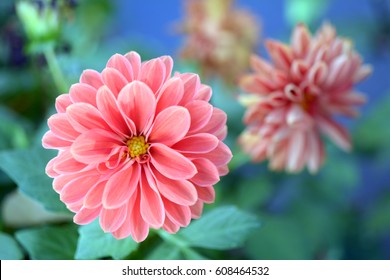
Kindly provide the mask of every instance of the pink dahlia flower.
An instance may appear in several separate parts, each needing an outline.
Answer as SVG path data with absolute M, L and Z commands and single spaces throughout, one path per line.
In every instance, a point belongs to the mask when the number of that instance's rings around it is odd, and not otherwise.
M 254 161 L 270 160 L 270 169 L 292 172 L 298 172 L 306 166 L 310 172 L 315 173 L 323 163 L 324 157 L 324 145 L 321 139 L 320 134 L 328 136 L 333 142 L 341 148 L 348 151 L 351 147 L 351 142 L 347 130 L 333 119 L 336 114 L 351 117 L 358 115 L 353 106 L 364 104 L 366 98 L 353 89 L 353 85 L 365 78 L 371 73 L 371 67 L 367 65 L 362 65 L 362 59 L 353 49 L 350 41 L 336 36 L 336 30 L 330 25 L 325 23 L 315 36 L 312 36 L 304 25 L 297 25 L 293 33 L 290 46 L 270 40 L 266 43 L 272 62 L 271 64 L 256 56 L 252 56 L 251 63 L 254 73 L 242 77 L 240 84 L 242 89 L 249 94 L 241 98 L 242 103 L 248 107 L 244 118 L 247 128 L 240 137 L 240 142 L 244 150 L 250 154 Z
M 79 83 L 72 85 L 68 94 L 60 95 L 56 101 L 57 113 L 49 118 L 48 123 L 50 130 L 43 136 L 43 147 L 60 150 L 58 155 L 47 164 L 46 173 L 54 179 L 53 186 L 69 209 L 75 213 L 74 222 L 78 224 L 88 224 L 98 217 L 103 231 L 112 233 L 118 239 L 130 236 L 137 242 L 143 241 L 147 236 L 150 228 L 162 228 L 171 234 L 190 223 L 191 218 L 199 218 L 204 204 L 213 202 L 215 197 L 213 185 L 217 183 L 221 176 L 228 173 L 227 164 L 232 156 L 230 150 L 222 141 L 226 135 L 226 114 L 208 103 L 212 93 L 210 87 L 200 83 L 198 75 L 189 73 L 171 75 L 173 61 L 168 55 L 141 63 L 140 56 L 133 51 L 124 56 L 117 54 L 110 58 L 104 70 L 100 73 L 93 70 L 87 70 L 82 73 Z

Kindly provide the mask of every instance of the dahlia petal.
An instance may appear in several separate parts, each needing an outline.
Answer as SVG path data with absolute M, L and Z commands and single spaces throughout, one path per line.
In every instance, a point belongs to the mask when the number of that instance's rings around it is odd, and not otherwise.
M 317 85 L 322 85 L 326 79 L 329 74 L 327 65 L 322 61 L 318 61 L 320 62 L 316 62 L 310 69 L 308 73 L 308 79 L 309 83 Z
M 93 129 L 80 135 L 71 146 L 71 152 L 75 159 L 80 162 L 84 163 L 89 164 L 97 163 L 106 161 L 109 157 L 112 149 L 118 145 L 122 145 L 121 139 L 117 135 L 104 130 L 97 129 Z
M 190 206 L 191 213 L 191 217 L 192 219 L 196 219 L 200 218 L 203 210 L 203 205 L 204 205 L 203 201 L 199 200 L 195 203 L 196 204 Z
M 60 174 L 67 173 L 79 172 L 87 166 L 88 165 L 86 165 L 75 160 L 73 156 L 69 150 L 65 150 L 65 151 L 60 152 L 56 158 L 56 160 L 53 167 L 54 171 Z
M 116 132 L 120 134 L 125 136 L 129 136 L 135 133 L 135 126 L 132 122 L 127 123 L 123 117 L 118 107 L 117 101 L 116 101 L 115 97 L 108 87 L 104 86 L 99 89 L 96 97 L 97 101 L 97 106 L 102 115 L 102 116 L 109 126 Z M 130 123 L 130 127 L 128 124 Z
M 345 54 L 338 57 L 334 60 L 332 62 L 330 66 L 329 67 L 329 74 L 326 79 L 324 85 L 328 88 L 332 88 L 339 85 L 341 82 L 347 78 L 350 70 L 349 68 L 350 64 L 348 55 Z
M 218 166 L 217 168 L 219 175 L 220 176 L 224 176 L 228 174 L 229 173 L 229 169 L 227 165 L 223 165 L 225 166 Z
M 303 110 L 301 106 L 295 104 L 291 106 L 286 115 L 286 121 L 289 126 L 298 128 L 298 127 L 302 128 L 306 127 L 310 127 L 312 123 L 311 117 Z
M 96 89 L 98 89 L 104 84 L 100 73 L 94 70 L 91 70 L 89 69 L 82 72 L 80 79 L 80 83 L 84 83 L 89 85 L 95 88 Z
M 294 132 L 291 137 L 289 143 L 288 152 L 287 165 L 286 167 L 287 171 L 292 172 L 298 172 L 303 166 L 305 151 L 306 140 L 303 132 Z
M 102 205 L 103 195 L 107 182 L 108 181 L 102 181 L 93 186 L 87 193 L 84 199 L 83 203 L 86 208 L 90 208 L 91 209 L 96 208 L 101 205 Z
M 298 83 L 303 80 L 309 68 L 308 64 L 305 61 L 301 60 L 294 60 L 292 63 L 290 71 L 291 79 L 292 77 L 293 82 Z
M 71 143 L 73 142 L 60 138 L 56 135 L 50 130 L 49 131 L 45 133 L 42 139 L 42 146 L 46 149 L 57 149 L 61 150 L 69 147 L 73 144 Z
M 207 186 L 203 187 L 197 187 L 198 196 L 200 200 L 206 203 L 213 203 L 215 199 L 215 191 L 213 187 L 211 186 Z
M 308 151 L 307 165 L 309 170 L 312 174 L 317 172 L 319 169 L 323 161 L 324 156 L 323 145 L 323 144 L 317 132 L 308 132 L 307 137 L 307 143 L 308 147 L 307 148 L 309 152 Z
M 165 145 L 170 146 L 174 144 L 183 138 L 187 133 L 189 129 L 191 120 L 188 110 L 182 107 L 178 106 L 172 106 L 165 109 L 158 114 L 155 120 L 148 139 L 152 143 L 160 143 Z
M 174 180 L 179 180 L 188 179 L 194 176 L 197 171 L 195 165 L 188 159 L 181 154 L 166 146 L 158 143 L 154 143 L 149 148 L 151 160 L 152 165 L 162 174 L 167 177 Z
M 170 220 L 176 224 L 182 227 L 184 227 L 188 226 L 191 220 L 191 212 L 189 206 L 184 206 L 176 204 L 166 200 L 164 200 L 165 210 L 166 210 L 166 214 Z
M 311 37 L 310 33 L 307 28 L 304 24 L 298 24 L 296 28 L 294 29 L 291 40 L 292 49 L 295 56 L 296 57 L 300 58 L 304 56 L 307 52 L 310 46 Z
M 45 171 L 45 172 L 49 177 L 54 178 L 60 175 L 60 174 L 55 171 L 54 170 L 54 164 L 56 163 L 57 159 L 58 156 L 54 158 L 49 161 L 46 166 Z
M 222 141 L 227 137 L 228 129 L 226 125 L 223 128 L 216 133 L 214 135 L 221 141 Z
M 226 124 L 227 116 L 225 112 L 219 109 L 214 107 L 212 115 L 209 121 L 199 132 L 204 132 L 214 134 L 218 133 L 220 130 L 224 129 L 224 128 Z
M 121 72 L 114 68 L 105 68 L 102 72 L 102 77 L 105 85 L 110 89 L 113 94 L 117 97 L 120 92 L 128 83 L 128 82 Z
M 60 193 L 67 183 L 81 176 L 80 175 L 79 173 L 74 173 L 72 174 L 61 174 L 55 178 L 54 177 L 53 184 L 53 189 L 58 193 Z M 56 159 L 55 157 L 54 159 Z
M 180 103 L 180 105 L 184 106 L 193 99 L 201 85 L 199 76 L 197 74 L 189 73 L 186 73 L 177 75 L 178 76 L 182 79 L 184 87 L 184 92 L 183 97 Z
M 277 124 L 283 123 L 286 117 L 286 109 L 284 108 L 276 108 L 276 109 L 272 111 L 266 116 L 264 120 L 266 123 Z
M 153 92 L 157 92 L 165 81 L 166 73 L 166 67 L 164 63 L 161 59 L 157 58 L 148 61 L 142 64 L 138 79 L 139 80 L 145 83 Z
M 198 93 L 196 97 L 197 100 L 202 100 L 208 102 L 210 101 L 212 95 L 212 91 L 211 87 L 203 84 L 201 84 L 200 89 L 199 87 Z
M 292 101 L 295 102 L 302 102 L 303 98 L 303 93 L 300 87 L 296 86 L 295 84 L 289 83 L 284 88 L 284 92 L 286 97 Z
M 136 192 L 130 199 L 127 205 L 127 214 L 125 219 L 122 225 L 116 230 L 112 232 L 113 236 L 118 239 L 122 239 L 127 237 L 131 235 L 131 229 L 133 221 L 132 222 L 132 217 L 131 213 L 133 210 L 135 201 L 136 201 L 137 196 Z
M 182 153 L 207 153 L 213 150 L 218 146 L 219 140 L 214 136 L 210 134 L 204 133 L 200 133 L 193 135 L 184 137 L 184 138 L 172 146 L 171 148 Z
M 164 81 L 166 81 L 171 76 L 173 67 L 173 59 L 169 56 L 161 56 L 160 59 L 164 64 L 165 66 L 165 77 Z
M 67 114 L 63 113 L 59 113 L 61 114 L 55 114 L 51 116 L 48 120 L 48 125 L 52 132 L 58 137 L 62 138 L 62 139 L 71 141 L 78 137 L 80 134 L 80 132 L 76 131 L 71 124 L 68 119 Z
M 60 94 L 56 99 L 55 103 L 55 107 L 58 113 L 64 113 L 66 112 L 66 108 L 72 104 L 72 102 L 70 99 L 70 98 L 69 94 Z
M 270 55 L 272 60 L 279 69 L 285 70 L 289 70 L 293 58 L 291 49 L 286 45 L 276 41 L 271 40 L 267 40 L 265 45 Z
M 100 179 L 100 174 L 94 171 L 86 175 L 77 177 L 73 180 L 67 183 L 62 189 L 60 195 L 61 200 L 66 203 L 74 203 L 79 201 L 83 199 L 87 193 Z
M 155 169 L 153 173 L 156 179 L 158 190 L 161 194 L 163 196 L 168 200 L 174 203 L 182 205 L 192 205 L 196 202 L 198 198 L 195 186 L 190 182 L 186 180 L 172 180 L 159 173 Z
M 145 174 L 141 174 L 141 180 L 140 187 L 141 185 L 140 203 L 140 207 L 141 215 L 144 221 L 150 225 L 150 226 L 155 228 L 159 228 L 163 225 L 165 217 L 164 206 L 161 198 L 158 192 L 154 191 L 149 185 L 148 181 Z
M 81 225 L 89 224 L 90 223 L 98 217 L 101 211 L 101 207 L 91 208 L 82 207 L 76 214 L 73 219 L 74 223 Z
M 118 97 L 118 106 L 124 116 L 130 119 L 134 123 L 138 133 L 142 133 L 148 129 L 154 116 L 156 105 L 156 100 L 154 95 L 150 88 L 145 84 L 138 81 L 134 81 L 123 88 Z
M 125 55 L 125 57 L 130 63 L 132 67 L 132 70 L 134 79 L 138 79 L 139 71 L 140 73 L 141 63 L 141 58 L 139 54 L 133 51 L 131 51 Z
M 79 201 L 75 203 L 67 203 L 66 206 L 70 211 L 75 213 L 79 212 L 82 208 L 83 206 L 82 201 Z
M 217 167 L 225 165 L 230 161 L 232 157 L 232 153 L 227 145 L 220 141 L 215 149 L 209 153 L 202 155 L 202 158 L 208 159 L 209 160 Z
M 352 78 L 352 81 L 355 83 L 359 82 L 365 79 L 372 73 L 373 69 L 371 65 L 364 65 L 362 66 L 361 66 L 357 69 Z
M 346 129 L 331 119 L 327 117 L 318 117 L 317 122 L 318 120 L 318 125 L 321 131 L 326 135 L 337 145 L 342 149 L 348 152 L 351 148 L 351 142 L 350 137 Z
M 76 103 L 78 104 L 73 104 L 68 107 L 67 110 L 68 119 L 74 128 L 76 130 L 81 133 L 88 131 L 92 129 L 99 128 L 109 130 L 109 128 L 98 109 L 90 104 L 86 103 Z
M 137 195 L 132 212 L 131 213 L 131 223 L 130 225 L 131 235 L 135 242 L 141 242 L 145 240 L 149 232 L 149 228 L 148 224 L 144 221 L 140 212 L 140 195 Z
M 337 95 L 336 99 L 337 103 L 340 103 L 350 106 L 356 105 L 355 106 L 365 104 L 367 99 L 366 96 L 358 92 L 352 91 L 342 95 Z
M 120 72 L 128 82 L 130 82 L 134 80 L 132 65 L 130 63 L 125 57 L 119 54 L 114 54 L 108 61 L 106 67 L 110 68 L 114 68 Z
M 270 169 L 275 170 L 279 170 L 286 169 L 287 159 L 288 153 L 288 149 L 285 148 L 283 144 L 278 145 L 283 147 L 282 148 L 276 149 L 275 148 L 276 151 L 272 153 L 272 155 L 270 159 Z
M 182 98 L 184 90 L 184 86 L 182 81 L 180 78 L 174 77 L 170 79 L 165 83 L 164 83 L 159 93 L 157 98 L 157 102 L 156 113 L 158 113 L 164 109 L 170 107 L 168 106 L 173 106 L 177 105 Z
M 145 175 L 149 185 L 155 192 L 158 192 L 157 183 L 154 175 L 151 170 L 153 167 L 150 166 L 150 161 L 149 163 L 148 161 L 147 166 L 144 166 L 143 171 Z
M 189 102 L 186 106 L 186 107 L 190 114 L 191 118 L 191 123 L 189 131 L 192 133 L 198 131 L 207 125 L 211 118 L 213 113 L 213 106 L 207 102 L 200 100 L 195 100 L 191 102 Z
M 269 76 L 269 75 L 273 70 L 274 69 L 273 66 L 260 57 L 256 55 L 251 55 L 250 60 L 251 67 L 259 74 L 262 75 Z
M 93 87 L 87 84 L 83 83 L 78 83 L 71 86 L 69 93 L 70 98 L 73 103 L 76 103 L 81 102 L 90 104 L 96 107 L 96 94 L 97 90 Z
M 138 186 L 141 172 L 141 168 L 138 163 L 131 162 L 124 167 L 123 167 L 121 171 L 117 172 L 108 179 L 102 200 L 104 208 L 109 209 L 117 208 L 127 202 L 134 193 Z
M 164 230 L 171 234 L 173 234 L 177 233 L 180 228 L 180 226 L 172 221 L 167 217 L 166 216 L 165 221 L 163 227 Z
M 216 167 L 212 162 L 208 160 L 203 158 L 199 158 L 192 161 L 195 165 L 198 171 L 193 178 L 189 179 L 196 185 L 203 186 L 213 185 L 217 183 L 220 180 L 217 168 Z
M 102 228 L 104 232 L 112 232 L 117 230 L 124 222 L 128 213 L 127 210 L 127 203 L 125 203 L 125 204 L 115 209 L 108 209 L 102 208 L 99 221 Z

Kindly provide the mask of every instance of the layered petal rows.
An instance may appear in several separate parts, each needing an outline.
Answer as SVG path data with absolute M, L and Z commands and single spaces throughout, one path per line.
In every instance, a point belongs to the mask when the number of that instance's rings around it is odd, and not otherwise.
M 143 62 L 136 51 L 123 55 L 116 54 L 110 58 L 104 70 L 100 73 L 93 70 L 87 70 L 82 73 L 79 83 L 72 85 L 69 93 L 60 95 L 55 102 L 57 113 L 49 118 L 48 123 L 50 129 L 44 136 L 42 141 L 45 148 L 59 150 L 58 155 L 47 164 L 46 173 L 54 179 L 53 186 L 69 209 L 75 213 L 74 222 L 78 224 L 87 224 L 99 217 L 100 225 L 105 232 L 110 232 L 118 239 L 130 236 L 139 243 L 147 237 L 150 228 L 162 228 L 170 233 L 174 233 L 189 224 L 192 218 L 200 218 L 204 203 L 212 203 L 215 197 L 214 186 L 228 171 L 227 164 L 232 156 L 230 149 L 222 142 L 226 135 L 226 114 L 218 108 L 214 108 L 209 102 L 212 93 L 211 88 L 201 83 L 197 74 L 188 73 L 171 75 L 173 62 L 169 55 Z
M 353 89 L 354 85 L 367 77 L 371 72 L 371 67 L 362 63 L 362 59 L 353 49 L 351 42 L 337 36 L 335 29 L 327 22 L 313 37 L 302 23 L 297 25 L 292 35 L 291 44 L 287 45 L 276 41 L 268 40 L 266 45 L 271 59 L 270 63 L 257 56 L 252 57 L 251 62 L 253 73 L 243 76 L 240 82 L 241 87 L 248 94 L 241 96 L 241 101 L 247 108 L 244 118 L 247 128 L 242 134 L 239 140 L 244 150 L 250 154 L 254 161 L 270 160 L 270 169 L 292 172 L 298 172 L 306 166 L 310 172 L 315 173 L 320 167 L 324 160 L 324 145 L 321 139 L 322 134 L 329 137 L 334 143 L 344 150 L 350 150 L 351 146 L 350 138 L 346 129 L 334 120 L 334 115 L 342 115 L 350 117 L 354 117 L 358 114 L 353 107 L 365 103 L 365 97 Z

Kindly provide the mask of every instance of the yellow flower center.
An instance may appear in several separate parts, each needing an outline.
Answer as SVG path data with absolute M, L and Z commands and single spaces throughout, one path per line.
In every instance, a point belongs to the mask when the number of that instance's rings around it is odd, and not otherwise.
M 145 137 L 143 136 L 135 136 L 127 141 L 127 145 L 129 150 L 128 152 L 131 158 L 134 158 L 147 153 L 147 150 L 149 146 L 149 144 L 145 142 Z

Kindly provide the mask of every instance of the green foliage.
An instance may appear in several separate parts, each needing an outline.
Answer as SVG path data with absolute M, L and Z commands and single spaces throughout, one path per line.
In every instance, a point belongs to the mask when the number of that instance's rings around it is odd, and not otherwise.
M 177 235 L 184 240 L 186 244 L 192 247 L 198 247 L 202 248 L 223 250 L 237 248 L 241 246 L 251 231 L 255 228 L 259 227 L 260 225 L 256 217 L 253 215 L 242 211 L 233 206 L 226 206 L 214 209 L 207 213 L 200 219 L 192 222 L 190 226 L 180 231 Z
M 254 259 L 310 259 L 310 246 L 302 232 L 305 230 L 302 230 L 295 220 L 287 217 L 274 217 L 270 216 L 268 217 L 263 217 L 263 227 L 260 229 L 252 233 L 247 243 L 246 249 L 250 257 Z
M 14 238 L 9 235 L 4 233 L 0 233 L 0 260 L 18 260 L 23 258 L 23 253 L 20 247 L 16 241 L 15 242 Z
M 80 226 L 79 231 L 80 237 L 78 241 L 76 254 L 75 257 L 77 259 L 97 259 L 107 257 L 111 257 L 115 259 L 122 259 L 138 248 L 138 244 L 130 237 L 124 239 L 118 240 L 113 237 L 110 233 L 104 233 L 99 224 L 98 219 L 92 223 L 81 227 Z
M 163 243 L 156 247 L 152 252 L 152 253 L 147 256 L 147 259 L 152 260 L 169 260 L 184 259 L 183 253 L 181 251 L 180 247 L 179 247 L 174 244 L 167 242 L 163 242 Z
M 11 149 L 16 149 L 25 148 L 29 145 L 28 130 L 30 130 L 31 126 L 29 123 L 5 107 L 0 107 L 0 119 L 2 120 L 0 123 L 0 150 Z
M 55 156 L 56 152 L 50 150 L 46 150 L 40 147 L 35 147 L 24 150 L 18 150 L 4 151 L 0 152 L 0 168 L 18 185 L 19 189 L 27 195 L 41 203 L 48 210 L 59 212 L 68 212 L 64 204 L 60 201 L 58 196 L 52 188 L 52 179 L 45 174 L 45 168 L 48 161 Z
M 305 23 L 309 25 L 312 24 L 321 17 L 328 6 L 328 0 L 287 0 L 286 3 L 285 13 L 288 23 L 293 26 L 298 23 L 301 22 Z
M 379 200 L 366 215 L 365 220 L 364 226 L 365 232 L 370 238 L 374 238 L 384 236 L 390 232 L 390 194 L 387 194 L 382 197 Z
M 29 1 L 19 1 L 16 5 L 16 11 L 19 18 L 23 26 L 25 32 L 30 42 L 29 50 L 34 52 L 38 51 L 39 52 L 54 44 L 60 30 L 59 18 L 58 11 L 51 7 L 50 3 L 43 1 L 43 7 L 44 8 L 40 9 L 37 4 Z
M 72 224 L 73 225 L 55 226 L 48 226 L 40 228 L 27 229 L 16 232 L 16 238 L 23 246 L 31 259 L 42 260 L 65 260 L 74 258 L 78 236 L 77 230 L 77 226 Z
M 370 113 L 368 114 L 360 121 L 360 125 L 355 129 L 353 136 L 354 141 L 356 150 L 364 153 L 370 155 L 380 154 L 384 151 L 388 154 L 390 151 L 390 141 L 389 143 L 390 136 L 389 123 L 388 118 L 390 110 L 390 98 L 386 97 L 385 99 L 380 101 L 376 106 L 372 108 Z

